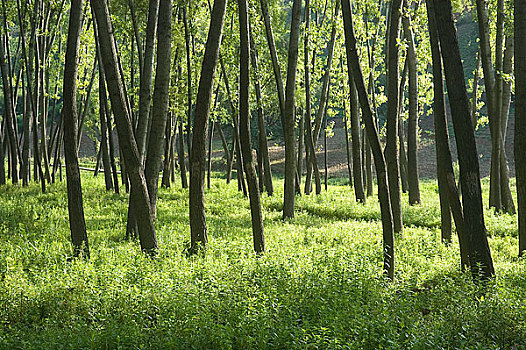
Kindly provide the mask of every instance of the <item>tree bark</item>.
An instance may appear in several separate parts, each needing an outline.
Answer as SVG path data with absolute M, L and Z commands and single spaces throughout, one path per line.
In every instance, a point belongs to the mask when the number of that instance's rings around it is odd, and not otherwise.
M 265 249 L 265 242 L 263 224 L 263 219 L 257 178 L 253 160 L 251 143 L 250 128 L 250 112 L 249 103 L 250 81 L 249 63 L 250 59 L 249 40 L 248 7 L 247 0 L 238 0 L 240 37 L 240 89 L 239 94 L 240 138 L 243 155 L 244 167 L 247 179 L 250 202 L 252 223 L 253 239 L 254 249 L 257 254 L 263 253 Z
M 526 23 L 523 18 L 526 18 L 526 2 L 522 1 L 516 1 L 514 10 L 515 32 L 514 39 L 516 89 L 515 90 L 516 96 L 515 117 L 514 153 L 515 159 L 516 181 L 518 204 L 519 253 L 519 256 L 523 256 L 526 252 L 526 152 L 524 151 L 526 148 Z
M 213 6 L 209 31 L 202 65 L 195 110 L 193 133 L 194 137 L 190 155 L 190 190 L 189 194 L 190 200 L 191 253 L 195 253 L 200 249 L 205 249 L 207 242 L 207 229 L 204 202 L 205 202 L 204 193 L 206 162 L 206 139 L 209 117 L 210 107 L 213 90 L 213 81 L 218 59 L 227 2 L 227 0 L 215 0 Z
M 283 219 L 294 218 L 295 204 L 296 161 L 295 140 L 295 96 L 297 68 L 300 24 L 301 14 L 301 0 L 293 0 L 292 17 L 289 42 L 288 59 L 287 80 L 285 94 L 285 112 L 283 118 L 283 126 L 285 145 L 285 177 L 284 192 Z
M 353 179 L 356 201 L 361 203 L 365 203 L 366 199 L 363 183 L 363 171 L 361 155 L 361 149 L 362 149 L 360 133 L 361 132 L 360 113 L 359 109 L 360 103 L 356 85 L 350 60 L 347 60 L 350 89 L 350 106 L 351 128 L 353 167 Z
M 172 0 L 160 0 L 159 7 L 157 38 L 157 58 L 156 75 L 153 99 L 153 104 L 149 136 L 145 169 L 145 174 L 151 207 L 151 213 L 155 222 L 158 194 L 159 174 L 161 166 L 162 156 L 162 150 L 168 112 L 171 60 L 171 48 L 172 28 L 171 24 L 172 18 Z
M 258 122 L 258 147 L 262 165 L 263 175 L 263 179 L 260 179 L 264 184 L 265 189 L 268 195 L 272 196 L 274 191 L 273 186 L 272 173 L 269 154 L 264 110 L 263 108 L 261 86 L 259 77 L 258 56 L 254 40 L 252 40 L 252 32 L 251 35 L 250 45 L 251 49 L 251 62 L 254 72 L 253 76 L 255 77 L 254 84 L 256 95 Z
M 119 143 L 126 166 L 126 171 L 135 193 L 134 213 L 137 220 L 138 230 L 142 250 L 149 254 L 155 254 L 158 249 L 154 223 L 146 181 L 139 151 L 133 133 L 133 129 L 127 107 L 119 69 L 118 60 L 110 17 L 106 2 L 101 0 L 91 0 L 91 5 L 96 17 L 102 59 L 112 107 L 115 117 L 119 139 Z
M 403 230 L 401 205 L 400 184 L 399 155 L 398 142 L 398 121 L 399 115 L 398 111 L 399 105 L 399 56 L 398 43 L 400 23 L 400 12 L 402 0 L 392 0 L 390 10 L 390 21 L 388 37 L 388 46 L 387 50 L 388 54 L 387 93 L 388 100 L 387 105 L 387 135 L 385 153 L 385 157 L 387 161 L 388 176 L 394 228 L 395 233 Z
M 434 116 L 437 162 L 437 173 L 441 211 L 441 231 L 442 241 L 446 243 L 451 243 L 452 229 L 451 214 L 453 214 L 459 241 L 461 260 L 461 268 L 469 267 L 469 246 L 468 235 L 464 223 L 464 219 L 455 179 L 449 142 L 448 127 L 444 94 L 444 88 L 442 62 L 440 46 L 434 12 L 433 0 L 426 1 L 428 16 L 428 22 L 433 64 L 434 103 L 433 110 Z
M 418 163 L 418 73 L 416 47 L 413 33 L 411 19 L 407 16 L 403 16 L 403 23 L 405 35 L 408 42 L 407 61 L 408 59 L 408 68 L 409 108 L 408 131 L 408 143 L 407 147 L 408 167 L 408 181 L 409 203 L 411 205 L 420 204 L 421 200 L 420 193 Z
M 71 4 L 69 22 L 65 61 L 63 95 L 64 94 L 63 108 L 64 126 L 64 145 L 66 165 L 69 221 L 72 242 L 73 244 L 75 257 L 82 255 L 89 259 L 89 247 L 84 214 L 81 181 L 77 151 L 77 136 L 78 122 L 76 93 L 77 89 L 78 61 L 80 42 L 80 37 L 82 29 L 81 25 L 84 5 L 83 0 L 72 0 Z
M 360 64 L 354 32 L 350 0 L 341 0 L 344 22 L 344 26 L 347 58 L 350 63 L 358 92 L 360 103 L 362 108 L 363 118 L 365 124 L 368 137 L 371 143 L 377 175 L 378 183 L 378 194 L 380 203 L 383 233 L 383 240 L 384 272 L 389 279 L 394 280 L 395 259 L 394 252 L 394 234 L 386 167 L 384 156 L 380 142 L 376 125 L 373 117 L 373 113 L 367 92 Z
M 460 168 L 460 180 L 462 188 L 462 197 L 465 227 L 469 230 L 469 255 L 471 271 L 474 277 L 488 278 L 495 274 L 488 243 L 484 221 L 478 157 L 465 84 L 458 84 L 464 80 L 463 68 L 459 50 L 456 30 L 452 13 L 451 2 L 444 0 L 434 0 L 435 14 L 445 72 L 451 110 L 457 145 Z

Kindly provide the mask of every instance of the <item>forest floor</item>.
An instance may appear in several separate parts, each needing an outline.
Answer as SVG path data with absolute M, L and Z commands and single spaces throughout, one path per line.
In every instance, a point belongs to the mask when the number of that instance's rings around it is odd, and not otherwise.
M 124 240 L 128 195 L 105 192 L 103 178 L 83 172 L 84 203 L 91 253 L 90 260 L 70 260 L 71 250 L 65 182 L 50 185 L 46 194 L 41 193 L 37 183 L 28 188 L 0 186 L 0 349 L 83 349 L 87 348 L 226 349 L 427 349 L 450 348 L 475 349 L 526 349 L 526 260 L 518 259 L 516 215 L 497 215 L 487 209 L 485 213 L 490 245 L 496 269 L 496 277 L 484 285 L 474 284 L 469 274 L 460 272 L 457 238 L 448 246 L 440 241 L 440 218 L 436 181 L 422 181 L 422 205 L 410 207 L 403 195 L 404 232 L 396 236 L 396 280 L 390 283 L 382 276 L 382 234 L 378 202 L 371 197 L 366 204 L 355 204 L 353 192 L 344 179 L 331 178 L 329 190 L 318 196 L 297 196 L 295 220 L 281 220 L 283 181 L 275 179 L 276 194 L 272 197 L 262 196 L 267 251 L 261 258 L 253 254 L 249 202 L 238 191 L 234 181 L 227 185 L 217 172 L 206 195 L 209 242 L 205 255 L 188 257 L 186 253 L 190 235 L 188 215 L 188 191 L 180 188 L 178 180 L 171 189 L 160 189 L 157 226 L 160 251 L 156 258 L 147 258 L 140 251 L 138 242 Z M 483 190 L 487 201 L 488 180 L 483 179 Z

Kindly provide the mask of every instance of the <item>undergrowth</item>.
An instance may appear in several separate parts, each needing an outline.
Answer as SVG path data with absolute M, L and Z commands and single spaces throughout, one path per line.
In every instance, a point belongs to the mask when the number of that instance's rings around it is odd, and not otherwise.
M 438 348 L 515 349 L 526 348 L 526 262 L 517 258 L 516 217 L 485 212 L 497 277 L 486 285 L 475 285 L 469 275 L 460 271 L 458 244 L 445 245 L 440 242 L 440 216 L 436 183 L 429 181 L 422 184 L 422 205 L 411 207 L 404 204 L 405 231 L 396 237 L 396 280 L 390 283 L 382 276 L 382 246 L 378 204 L 371 197 L 366 204 L 355 204 L 353 191 L 342 181 L 319 196 L 297 196 L 297 214 L 294 220 L 281 221 L 282 181 L 276 180 L 277 193 L 272 197 L 262 195 L 267 251 L 261 258 L 253 254 L 248 200 L 238 193 L 236 183 L 227 184 L 216 177 L 206 195 L 209 244 L 205 255 L 186 257 L 185 251 L 190 235 L 188 220 L 188 192 L 176 184 L 172 189 L 160 189 L 157 226 L 160 254 L 152 260 L 140 252 L 138 242 L 124 240 L 128 195 L 118 195 L 104 191 L 103 179 L 84 175 L 83 179 L 84 201 L 91 252 L 91 260 L 70 260 L 71 251 L 67 214 L 67 200 L 64 182 L 49 186 L 47 194 L 41 194 L 37 183 L 25 188 L 9 186 L 0 188 L 0 349 L 96 348 L 257 349 L 268 348 L 291 349 L 431 349 Z

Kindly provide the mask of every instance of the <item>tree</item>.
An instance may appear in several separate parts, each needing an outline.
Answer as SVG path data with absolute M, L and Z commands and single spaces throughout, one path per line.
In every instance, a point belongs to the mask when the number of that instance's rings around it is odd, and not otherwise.
M 515 91 L 516 95 L 515 100 L 515 124 L 514 147 L 517 188 L 518 208 L 519 242 L 519 255 L 522 256 L 526 253 L 526 151 L 525 153 L 526 145 L 526 23 L 523 18 L 526 18 L 526 1 L 516 1 L 514 10 L 515 26 L 515 33 L 514 37 L 515 45 L 515 68 L 516 86 Z
M 78 160 L 77 143 L 78 122 L 76 93 L 77 89 L 78 61 L 83 11 L 84 5 L 83 0 L 72 0 L 71 5 L 69 23 L 63 85 L 64 103 L 63 102 L 64 133 L 64 145 L 66 165 L 69 219 L 71 236 L 74 249 L 74 256 L 78 256 L 82 254 L 86 257 L 89 257 L 89 249 L 84 214 L 81 181 Z
M 462 199 L 465 227 L 469 231 L 468 235 L 470 267 L 473 275 L 488 278 L 494 274 L 494 268 L 488 243 L 484 220 L 478 158 L 474 134 L 471 120 L 471 116 L 465 84 L 458 84 L 464 81 L 463 67 L 460 55 L 456 30 L 452 12 L 451 2 L 446 0 L 434 0 L 435 15 L 439 37 L 453 122 L 457 145 L 460 168 L 460 179 L 462 191 Z
M 283 126 L 285 145 L 285 174 L 284 195 L 283 218 L 294 218 L 295 198 L 296 163 L 295 136 L 295 97 L 297 68 L 300 24 L 301 14 L 301 0 L 293 0 L 292 17 L 290 33 L 288 57 L 287 82 L 285 92 L 285 104 L 283 120 Z
M 205 202 L 204 193 L 206 165 L 206 140 L 213 87 L 214 76 L 218 60 L 223 27 L 227 4 L 227 0 L 215 0 L 211 14 L 211 19 L 201 71 L 195 110 L 193 132 L 194 136 L 190 156 L 190 189 L 189 194 L 190 202 L 189 206 L 190 216 L 191 240 L 191 253 L 196 253 L 200 248 L 205 249 L 207 241 L 207 229 L 204 202 Z
M 155 254 L 158 249 L 154 223 L 146 181 L 140 155 L 134 135 L 123 87 L 121 75 L 110 16 L 106 2 L 101 0 L 91 0 L 91 5 L 96 18 L 101 55 L 112 107 L 115 117 L 120 146 L 131 185 L 136 194 L 134 198 L 134 211 L 137 222 L 139 237 L 142 250 L 149 254 Z
M 160 0 L 158 20 L 158 29 L 157 33 L 158 37 L 156 75 L 153 99 L 152 117 L 148 141 L 147 157 L 145 167 L 145 173 L 152 212 L 155 220 L 157 203 L 159 176 L 163 151 L 162 149 L 168 114 L 168 109 L 170 78 L 171 61 L 172 15 L 172 0 Z
M 376 125 L 373 117 L 373 113 L 366 88 L 356 46 L 356 38 L 354 32 L 353 21 L 350 0 L 341 0 L 344 23 L 344 27 L 348 70 L 353 73 L 352 77 L 355 81 L 361 106 L 368 139 L 371 143 L 378 183 L 378 195 L 380 203 L 383 234 L 383 242 L 384 272 L 389 279 L 394 279 L 395 258 L 394 251 L 394 232 L 388 183 L 386 165 Z
M 388 67 L 387 76 L 387 87 L 386 87 L 388 99 L 387 108 L 387 135 L 385 151 L 385 156 L 387 163 L 389 186 L 389 194 L 390 194 L 394 228 L 395 232 L 401 232 L 403 228 L 401 206 L 400 183 L 399 158 L 398 142 L 399 94 L 399 57 L 398 44 L 400 24 L 400 13 L 402 0 L 392 0 L 390 8 L 390 17 L 387 41 L 387 62 Z
M 408 67 L 409 103 L 408 137 L 407 158 L 408 162 L 407 173 L 408 181 L 409 203 L 412 205 L 420 203 L 419 173 L 418 170 L 418 75 L 416 47 L 412 27 L 411 19 L 407 13 L 403 18 L 403 26 L 408 45 L 407 59 Z
M 240 75 L 239 108 L 239 133 L 245 171 L 247 180 L 251 211 L 254 249 L 260 255 L 265 249 L 265 242 L 263 226 L 263 218 L 261 206 L 260 195 L 252 153 L 250 130 L 250 109 L 249 104 L 250 82 L 249 78 L 250 74 L 249 66 L 250 62 L 248 9 L 247 0 L 238 0 L 240 39 Z

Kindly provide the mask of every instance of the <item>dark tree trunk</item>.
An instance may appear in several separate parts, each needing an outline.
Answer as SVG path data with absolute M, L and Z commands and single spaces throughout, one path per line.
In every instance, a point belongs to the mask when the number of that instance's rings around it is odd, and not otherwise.
M 0 63 L 4 100 L 4 112 L 5 124 L 7 131 L 7 135 L 9 142 L 10 157 L 11 163 L 11 178 L 13 185 L 18 183 L 18 152 L 18 139 L 15 130 L 16 117 L 13 102 L 12 89 L 10 81 L 10 76 L 6 62 L 4 45 L 8 45 L 8 43 L 3 39 L 7 37 L 2 34 L 0 36 Z
M 254 251 L 259 254 L 264 253 L 265 247 L 265 242 L 263 224 L 263 219 L 257 178 L 253 160 L 252 153 L 250 130 L 250 119 L 249 96 L 250 89 L 249 68 L 250 55 L 249 48 L 249 30 L 247 0 L 238 0 L 240 37 L 240 90 L 239 94 L 240 138 L 243 155 L 244 167 L 247 180 L 251 211 Z
M 452 212 L 459 240 L 461 260 L 461 268 L 469 267 L 469 242 L 464 223 L 462 208 L 458 194 L 452 162 L 452 158 L 450 149 L 444 92 L 444 88 L 441 53 L 434 12 L 433 0 L 426 1 L 428 16 L 428 21 L 433 64 L 434 102 L 433 111 L 434 115 L 437 161 L 437 173 L 441 211 L 441 229 L 442 241 L 446 243 L 451 243 L 452 228 L 451 215 Z
M 361 154 L 361 140 L 360 133 L 361 129 L 359 107 L 359 100 L 358 93 L 354 77 L 350 59 L 348 58 L 347 62 L 348 66 L 349 81 L 350 87 L 350 106 L 351 128 L 353 167 L 353 179 L 356 201 L 364 204 L 366 200 L 363 183 L 362 163 Z
M 310 56 L 310 42 L 309 38 L 310 34 L 310 0 L 305 0 L 305 7 L 304 17 L 305 22 L 304 45 L 304 79 L 306 96 L 305 97 L 305 128 L 306 132 L 305 136 L 306 140 L 306 157 L 307 173 L 305 181 L 305 194 L 310 194 L 312 189 L 312 171 L 314 171 L 316 190 L 316 194 L 321 194 L 321 185 L 320 176 L 316 159 L 316 154 L 314 144 L 311 118 L 312 114 L 311 101 L 311 86 L 310 82 L 311 78 Z M 314 158 L 313 162 L 310 158 Z
M 82 255 L 89 258 L 89 249 L 84 214 L 81 181 L 77 151 L 77 137 L 78 121 L 76 95 L 77 87 L 78 63 L 82 18 L 84 5 L 83 0 L 72 0 L 71 4 L 69 22 L 66 54 L 65 58 L 64 81 L 63 91 L 64 97 L 63 103 L 64 133 L 64 144 L 66 165 L 67 183 L 68 205 L 69 218 L 71 237 L 74 249 L 74 257 Z
M 268 147 L 266 126 L 265 121 L 265 117 L 262 100 L 261 84 L 259 79 L 258 56 L 255 43 L 252 39 L 252 33 L 250 43 L 251 49 L 251 60 L 255 78 L 254 83 L 256 95 L 258 122 L 258 154 L 261 158 L 263 178 L 259 180 L 264 183 L 265 190 L 269 196 L 272 196 L 274 191 L 273 187 L 272 174 Z
M 398 43 L 400 23 L 400 12 L 402 0 L 392 0 L 390 10 L 390 19 L 388 37 L 388 46 L 387 50 L 388 54 L 388 67 L 387 94 L 388 98 L 387 107 L 387 134 L 385 156 L 387 163 L 389 186 L 389 190 L 391 201 L 394 229 L 395 233 L 403 230 L 401 205 L 400 184 L 399 157 L 398 141 L 399 95 L 399 56 Z
M 283 126 L 285 145 L 285 176 L 284 193 L 283 218 L 294 218 L 295 198 L 296 165 L 295 136 L 295 97 L 297 68 L 300 24 L 301 14 L 301 0 L 294 0 L 292 10 L 292 16 L 288 55 L 288 59 L 287 80 L 285 94 L 285 112 L 283 118 Z
M 226 0 L 215 0 L 213 6 L 209 31 L 202 65 L 197 97 L 196 102 L 196 109 L 194 119 L 193 133 L 194 137 L 190 157 L 190 206 L 191 252 L 194 253 L 206 247 L 207 239 L 207 229 L 204 202 L 205 202 L 204 193 L 206 162 L 206 139 L 215 70 L 217 65 L 227 2 Z
M 119 145 L 122 150 L 122 154 L 126 164 L 126 171 L 135 193 L 134 211 L 137 222 L 142 251 L 153 255 L 158 249 L 154 223 L 146 181 L 139 151 L 133 133 L 133 129 L 127 107 L 119 69 L 117 53 L 108 9 L 105 1 L 97 0 L 91 0 L 91 5 L 96 17 L 99 37 L 99 41 L 102 59 L 111 102 L 115 117 L 119 139 Z
M 150 116 L 150 111 L 152 96 L 152 83 L 155 48 L 155 40 L 157 27 L 159 3 L 160 0 L 149 0 L 148 15 L 146 30 L 145 46 L 144 51 L 143 65 L 140 74 L 139 101 L 138 121 L 136 130 L 137 144 L 139 150 L 141 162 L 144 162 L 146 151 L 148 127 Z
M 157 39 L 158 43 L 157 48 L 157 62 L 151 122 L 145 169 L 145 173 L 151 207 L 151 212 L 155 222 L 158 194 L 159 174 L 161 166 L 164 136 L 168 114 L 168 110 L 171 61 L 171 47 L 172 29 L 171 25 L 172 15 L 172 0 L 160 0 L 159 7 Z
M 363 119 L 366 127 L 367 134 L 371 144 L 377 174 L 378 184 L 378 193 L 381 210 L 383 233 L 383 241 L 384 271 L 388 278 L 394 279 L 395 258 L 394 253 L 394 234 L 386 167 L 378 133 L 366 88 L 360 64 L 354 32 L 350 0 L 341 0 L 346 44 L 346 52 L 355 80 L 363 115 Z
M 183 125 L 184 121 L 180 118 L 178 123 L 178 155 L 179 167 L 181 179 L 182 188 L 188 188 L 188 183 L 186 171 L 185 156 L 184 136 L 184 132 Z
M 418 160 L 418 73 L 416 47 L 413 33 L 411 20 L 408 16 L 404 16 L 403 20 L 405 35 L 408 42 L 408 51 L 407 53 L 408 67 L 409 109 L 407 157 L 408 159 L 408 181 L 409 203 L 411 205 L 419 204 L 421 202 L 419 181 Z
M 523 256 L 526 252 L 526 151 L 526 53 L 526 23 L 523 18 L 526 18 L 526 2 L 518 0 L 515 4 L 515 30 L 514 41 L 515 63 L 516 91 L 514 149 L 516 177 L 517 182 L 518 214 L 519 240 L 519 256 Z
M 460 180 L 462 188 L 462 197 L 465 227 L 469 232 L 469 253 L 470 264 L 473 275 L 488 278 L 494 274 L 494 269 L 486 234 L 483 211 L 478 157 L 465 84 L 458 84 L 464 80 L 463 68 L 458 45 L 457 35 L 452 13 L 451 2 L 444 0 L 434 0 L 436 21 L 438 30 L 451 110 L 457 145 L 460 168 Z

